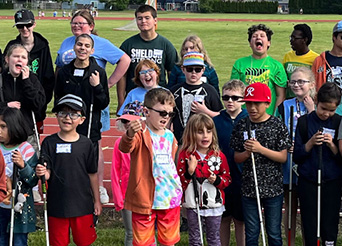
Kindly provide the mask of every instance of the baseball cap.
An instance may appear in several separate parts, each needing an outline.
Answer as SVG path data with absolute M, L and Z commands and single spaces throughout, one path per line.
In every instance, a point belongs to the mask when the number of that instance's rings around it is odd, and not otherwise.
M 342 32 L 342 21 L 338 21 L 340 22 L 336 23 L 333 29 L 333 33 L 340 32 Z
M 194 65 L 200 66 L 204 66 L 204 55 L 202 53 L 196 52 L 187 52 L 183 57 L 183 66 L 196 66 Z
M 118 118 L 115 120 L 119 120 L 123 119 L 128 120 L 130 121 L 139 119 L 144 116 L 143 107 L 144 109 L 143 103 L 140 102 L 136 100 L 136 101 L 127 104 L 124 108 L 122 115 Z
M 64 106 L 67 106 L 74 110 L 79 111 L 81 111 L 81 114 L 84 115 L 86 114 L 86 106 L 83 100 L 79 97 L 75 95 L 71 94 L 67 94 L 58 100 L 57 104 L 55 106 L 51 111 L 55 113 L 61 110 Z
M 245 92 L 243 100 L 240 101 L 244 102 L 271 102 L 271 93 L 270 89 L 266 84 L 260 83 L 254 83 L 250 85 L 245 89 Z
M 22 10 L 17 11 L 14 16 L 15 22 L 15 26 L 19 24 L 33 24 L 35 21 L 34 15 L 30 10 L 24 9 L 20 9 Z

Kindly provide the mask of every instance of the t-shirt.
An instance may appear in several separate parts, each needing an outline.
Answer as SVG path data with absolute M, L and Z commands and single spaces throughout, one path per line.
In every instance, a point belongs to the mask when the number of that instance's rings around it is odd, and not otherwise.
M 134 78 L 134 74 L 135 68 L 140 61 L 147 59 L 154 61 L 160 68 L 159 85 L 165 87 L 167 83 L 166 78 L 166 70 L 170 72 L 178 59 L 177 52 L 171 42 L 164 37 L 158 34 L 158 35 L 155 39 L 148 41 L 143 40 L 139 34 L 138 34 L 131 37 L 124 41 L 120 47 L 131 59 L 131 62 L 126 74 L 126 93 L 136 87 L 132 80 Z
M 48 167 L 51 171 L 50 179 L 48 181 L 48 185 L 47 198 L 49 202 L 47 207 L 49 216 L 65 218 L 75 217 L 87 215 L 93 213 L 94 207 L 89 174 L 95 174 L 97 171 L 97 163 L 95 160 L 95 155 L 93 146 L 91 140 L 82 135 L 79 135 L 79 139 L 74 142 L 67 142 L 61 139 L 56 133 L 45 138 L 42 144 L 41 153 L 50 159 Z
M 190 116 L 194 114 L 191 110 L 191 104 L 194 100 L 199 101 L 204 101 L 204 102 L 208 109 L 213 110 L 211 111 L 219 112 L 223 107 L 218 94 L 214 87 L 208 84 L 204 83 L 197 85 L 193 85 L 185 83 L 175 85 L 175 86 L 170 89 L 174 95 L 176 104 L 175 108 L 176 116 L 172 119 L 173 125 L 174 133 L 177 140 L 180 144 L 184 129 L 190 117 Z
M 283 63 L 287 76 L 288 80 L 290 80 L 292 74 L 295 69 L 299 67 L 307 67 L 311 69 L 313 63 L 315 59 L 315 58 L 320 55 L 310 49 L 306 54 L 302 55 L 296 55 L 295 51 L 292 50 L 285 54 L 285 55 L 283 59 Z M 286 98 L 296 97 L 295 96 L 295 95 L 289 87 L 288 86 L 286 93 Z
M 108 40 L 93 34 L 90 34 L 94 41 L 94 52 L 91 56 L 95 58 L 98 65 L 105 69 L 107 61 L 113 65 L 117 63 L 120 59 L 124 53 L 123 51 L 118 48 L 114 45 Z M 57 57 L 55 63 L 57 67 L 62 67 L 67 64 L 69 64 L 72 60 L 76 58 L 75 53 L 73 49 L 75 42 L 76 36 L 72 36 L 65 39 L 61 45 L 57 53 Z
M 282 164 L 271 160 L 263 155 L 258 153 L 254 153 L 256 171 L 260 197 L 263 198 L 270 198 L 283 194 L 283 185 Z M 281 151 L 290 147 L 292 141 L 290 140 L 288 131 L 284 123 L 274 116 L 270 116 L 266 121 L 258 123 L 250 122 L 251 129 L 252 133 L 262 146 L 275 151 Z M 243 196 L 247 197 L 256 198 L 255 183 L 253 174 L 252 161 L 251 157 L 244 162 L 242 177 L 242 186 L 241 191 Z M 250 118 L 245 118 L 240 120 L 234 128 L 231 138 L 230 146 L 237 152 L 241 152 L 245 151 L 244 144 L 248 137 L 247 130 L 247 121 Z
M 270 88 L 271 92 L 271 103 L 266 112 L 271 115 L 273 115 L 275 109 L 276 97 L 276 86 L 286 88 L 287 84 L 287 77 L 284 68 L 281 63 L 269 56 L 262 59 L 256 59 L 252 56 L 247 56 L 249 57 L 244 57 L 237 60 L 232 68 L 231 79 L 239 79 L 244 82 L 247 86 L 253 83 L 260 82 L 266 84 Z
M 148 129 L 151 136 L 152 141 L 153 155 L 153 175 L 155 182 L 155 186 L 154 199 L 152 209 L 169 209 L 177 207 L 180 205 L 182 196 L 182 187 L 179 175 L 178 175 L 174 161 L 172 157 L 172 149 L 174 138 L 173 133 L 166 129 L 164 135 L 158 135 Z

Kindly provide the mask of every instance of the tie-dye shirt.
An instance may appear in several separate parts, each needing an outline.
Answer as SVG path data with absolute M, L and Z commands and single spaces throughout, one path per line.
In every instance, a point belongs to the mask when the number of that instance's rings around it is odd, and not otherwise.
M 152 209 L 167 209 L 174 208 L 180 206 L 182 195 L 182 189 L 180 179 L 177 173 L 176 167 L 174 161 L 172 157 L 172 147 L 174 139 L 174 136 L 172 132 L 166 129 L 164 135 L 161 136 L 154 133 L 149 129 L 152 141 L 153 150 L 153 176 L 155 180 L 155 186 L 154 199 Z

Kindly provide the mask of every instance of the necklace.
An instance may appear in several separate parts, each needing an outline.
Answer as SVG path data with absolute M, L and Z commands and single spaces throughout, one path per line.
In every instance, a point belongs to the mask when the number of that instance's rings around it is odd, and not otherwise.
M 261 59 L 264 59 L 262 63 L 259 67 L 258 69 L 261 69 L 265 63 L 268 59 L 269 56 L 268 55 L 264 58 Z M 253 59 L 254 59 L 256 58 L 253 58 L 252 54 L 251 57 L 251 68 L 255 68 L 253 66 Z M 259 60 L 259 59 L 255 59 L 257 60 Z

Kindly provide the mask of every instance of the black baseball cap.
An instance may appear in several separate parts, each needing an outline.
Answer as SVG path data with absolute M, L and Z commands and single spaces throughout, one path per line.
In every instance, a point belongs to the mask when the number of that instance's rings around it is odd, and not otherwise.
M 67 106 L 74 110 L 79 111 L 81 111 L 81 114 L 84 115 L 86 114 L 86 106 L 83 100 L 79 97 L 75 95 L 71 94 L 68 94 L 59 99 L 57 103 L 52 110 L 52 112 L 56 113 L 61 110 L 64 106 Z
M 33 24 L 35 22 L 34 13 L 33 15 L 32 11 L 26 9 L 22 9 L 18 11 L 17 11 L 14 16 L 15 21 L 15 25 L 14 26 L 22 24 Z

